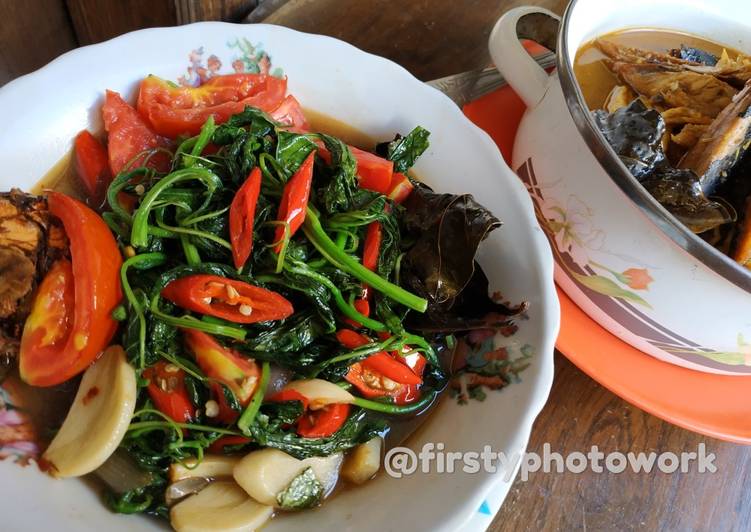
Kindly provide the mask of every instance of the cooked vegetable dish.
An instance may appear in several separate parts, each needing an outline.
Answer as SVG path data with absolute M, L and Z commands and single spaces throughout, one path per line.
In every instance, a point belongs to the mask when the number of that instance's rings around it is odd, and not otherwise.
M 744 266 L 751 267 L 751 183 L 746 177 L 751 159 L 747 153 L 751 138 L 751 57 L 726 47 L 688 35 L 654 30 L 629 30 L 600 37 L 582 47 L 577 56 L 575 72 L 596 124 L 632 175 L 669 211 L 690 229 Z
M 316 507 L 342 482 L 361 485 L 376 474 L 390 434 L 430 408 L 447 385 L 454 348 L 469 331 L 505 328 L 525 306 L 510 307 L 488 296 L 488 280 L 474 260 L 479 245 L 501 222 L 470 196 L 436 193 L 409 173 L 428 145 L 429 132 L 420 127 L 364 151 L 332 135 L 312 130 L 296 98 L 286 94 L 286 80 L 260 73 L 216 76 L 198 88 L 182 88 L 150 75 L 141 82 L 135 108 L 115 92 L 107 91 L 102 111 L 107 142 L 84 130 L 74 140 L 73 162 L 82 199 L 53 189 L 39 197 L 16 190 L 0 195 L 0 318 L 0 367 L 40 390 L 80 383 L 66 416 L 44 454 L 41 465 L 57 478 L 94 474 L 105 482 L 109 507 L 121 513 L 148 513 L 167 518 L 176 530 L 251 530 L 260 526 L 275 513 Z

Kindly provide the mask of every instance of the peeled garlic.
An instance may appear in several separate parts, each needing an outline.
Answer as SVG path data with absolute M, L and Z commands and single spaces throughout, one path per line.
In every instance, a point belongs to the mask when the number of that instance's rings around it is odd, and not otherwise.
M 196 494 L 191 496 L 172 507 L 170 514 L 171 525 L 178 532 L 208 532 L 215 531 L 228 532 L 239 531 L 246 532 L 255 530 L 262 526 L 273 514 L 273 507 L 260 504 L 249 497 L 245 491 L 231 481 L 218 481 L 212 483 Z
M 314 457 L 303 460 L 297 459 L 277 449 L 267 448 L 251 452 L 238 462 L 233 473 L 234 479 L 252 498 L 261 503 L 269 505 L 277 505 L 277 495 L 288 487 L 294 478 L 310 467 L 316 477 L 323 487 L 325 496 L 329 494 L 335 487 L 343 457 L 342 453 L 338 453 L 325 457 Z
M 376 474 L 380 467 L 382 450 L 382 438 L 376 437 L 367 442 L 357 446 L 345 457 L 341 472 L 341 476 L 348 481 L 357 484 L 361 484 L 372 478 Z
M 199 462 L 194 458 L 188 459 L 181 463 L 172 463 L 169 469 L 169 477 L 171 482 L 176 482 L 183 479 L 193 477 L 202 477 L 216 479 L 232 478 L 234 466 L 241 460 L 237 457 L 217 455 L 205 455 L 203 459 Z
M 82 476 L 93 471 L 103 464 L 117 448 L 124 436 L 134 413 L 137 391 L 135 370 L 128 364 L 122 346 L 111 346 L 105 350 L 100 359 L 86 370 L 70 410 L 59 431 L 42 457 L 50 466 L 50 471 L 53 476 L 60 477 Z
M 346 403 L 350 404 L 354 401 L 354 397 L 348 392 L 342 388 L 328 381 L 320 379 L 308 379 L 289 382 L 282 390 L 292 390 L 296 391 L 308 399 L 310 408 L 314 410 L 333 403 Z

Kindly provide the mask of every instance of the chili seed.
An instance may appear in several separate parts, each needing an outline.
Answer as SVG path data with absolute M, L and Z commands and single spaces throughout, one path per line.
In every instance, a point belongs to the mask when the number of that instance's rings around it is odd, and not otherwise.
M 205 403 L 205 412 L 206 416 L 211 418 L 216 417 L 219 413 L 219 406 L 217 402 L 213 400 L 210 400 Z
M 136 254 L 135 249 L 131 246 L 129 245 L 124 247 L 124 253 L 127 258 L 131 258 L 135 256 Z
M 212 298 L 210 297 L 206 297 L 202 299 L 202 302 L 207 305 L 211 304 L 212 302 Z
M 228 296 L 230 300 L 238 299 L 240 295 L 238 291 L 232 286 L 228 284 L 226 286 L 226 291 Z
M 171 373 L 176 373 L 178 372 L 180 368 L 174 364 L 168 363 L 164 368 L 166 372 Z
M 145 189 L 144 185 L 140 184 L 139 184 L 134 187 L 134 189 L 135 193 L 139 196 L 141 196 L 145 193 Z
M 251 315 L 253 310 L 252 307 L 246 304 L 244 304 L 239 306 L 239 312 L 244 316 L 249 316 Z

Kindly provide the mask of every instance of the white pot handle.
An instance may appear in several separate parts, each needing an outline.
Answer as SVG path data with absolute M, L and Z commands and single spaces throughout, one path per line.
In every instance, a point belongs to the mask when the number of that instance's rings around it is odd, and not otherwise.
M 523 6 L 508 11 L 498 20 L 489 38 L 489 50 L 496 67 L 509 84 L 529 108 L 536 106 L 543 98 L 549 78 L 544 69 L 538 65 L 521 44 L 520 39 L 527 38 L 535 41 L 549 49 L 555 51 L 557 34 L 560 18 L 549 10 L 533 6 Z

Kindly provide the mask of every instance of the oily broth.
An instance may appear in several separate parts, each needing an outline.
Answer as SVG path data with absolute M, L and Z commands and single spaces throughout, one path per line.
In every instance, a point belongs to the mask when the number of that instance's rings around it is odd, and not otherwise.
M 716 56 L 720 56 L 724 48 L 732 57 L 740 53 L 735 49 L 691 34 L 659 29 L 627 29 L 606 34 L 597 37 L 621 45 L 663 53 L 683 45 L 701 49 L 711 53 Z M 605 56 L 595 45 L 593 40 L 581 46 L 577 52 L 574 64 L 574 73 L 586 102 L 590 110 L 603 108 L 607 97 L 612 89 L 619 84 L 618 78 L 608 69 L 603 60 Z

